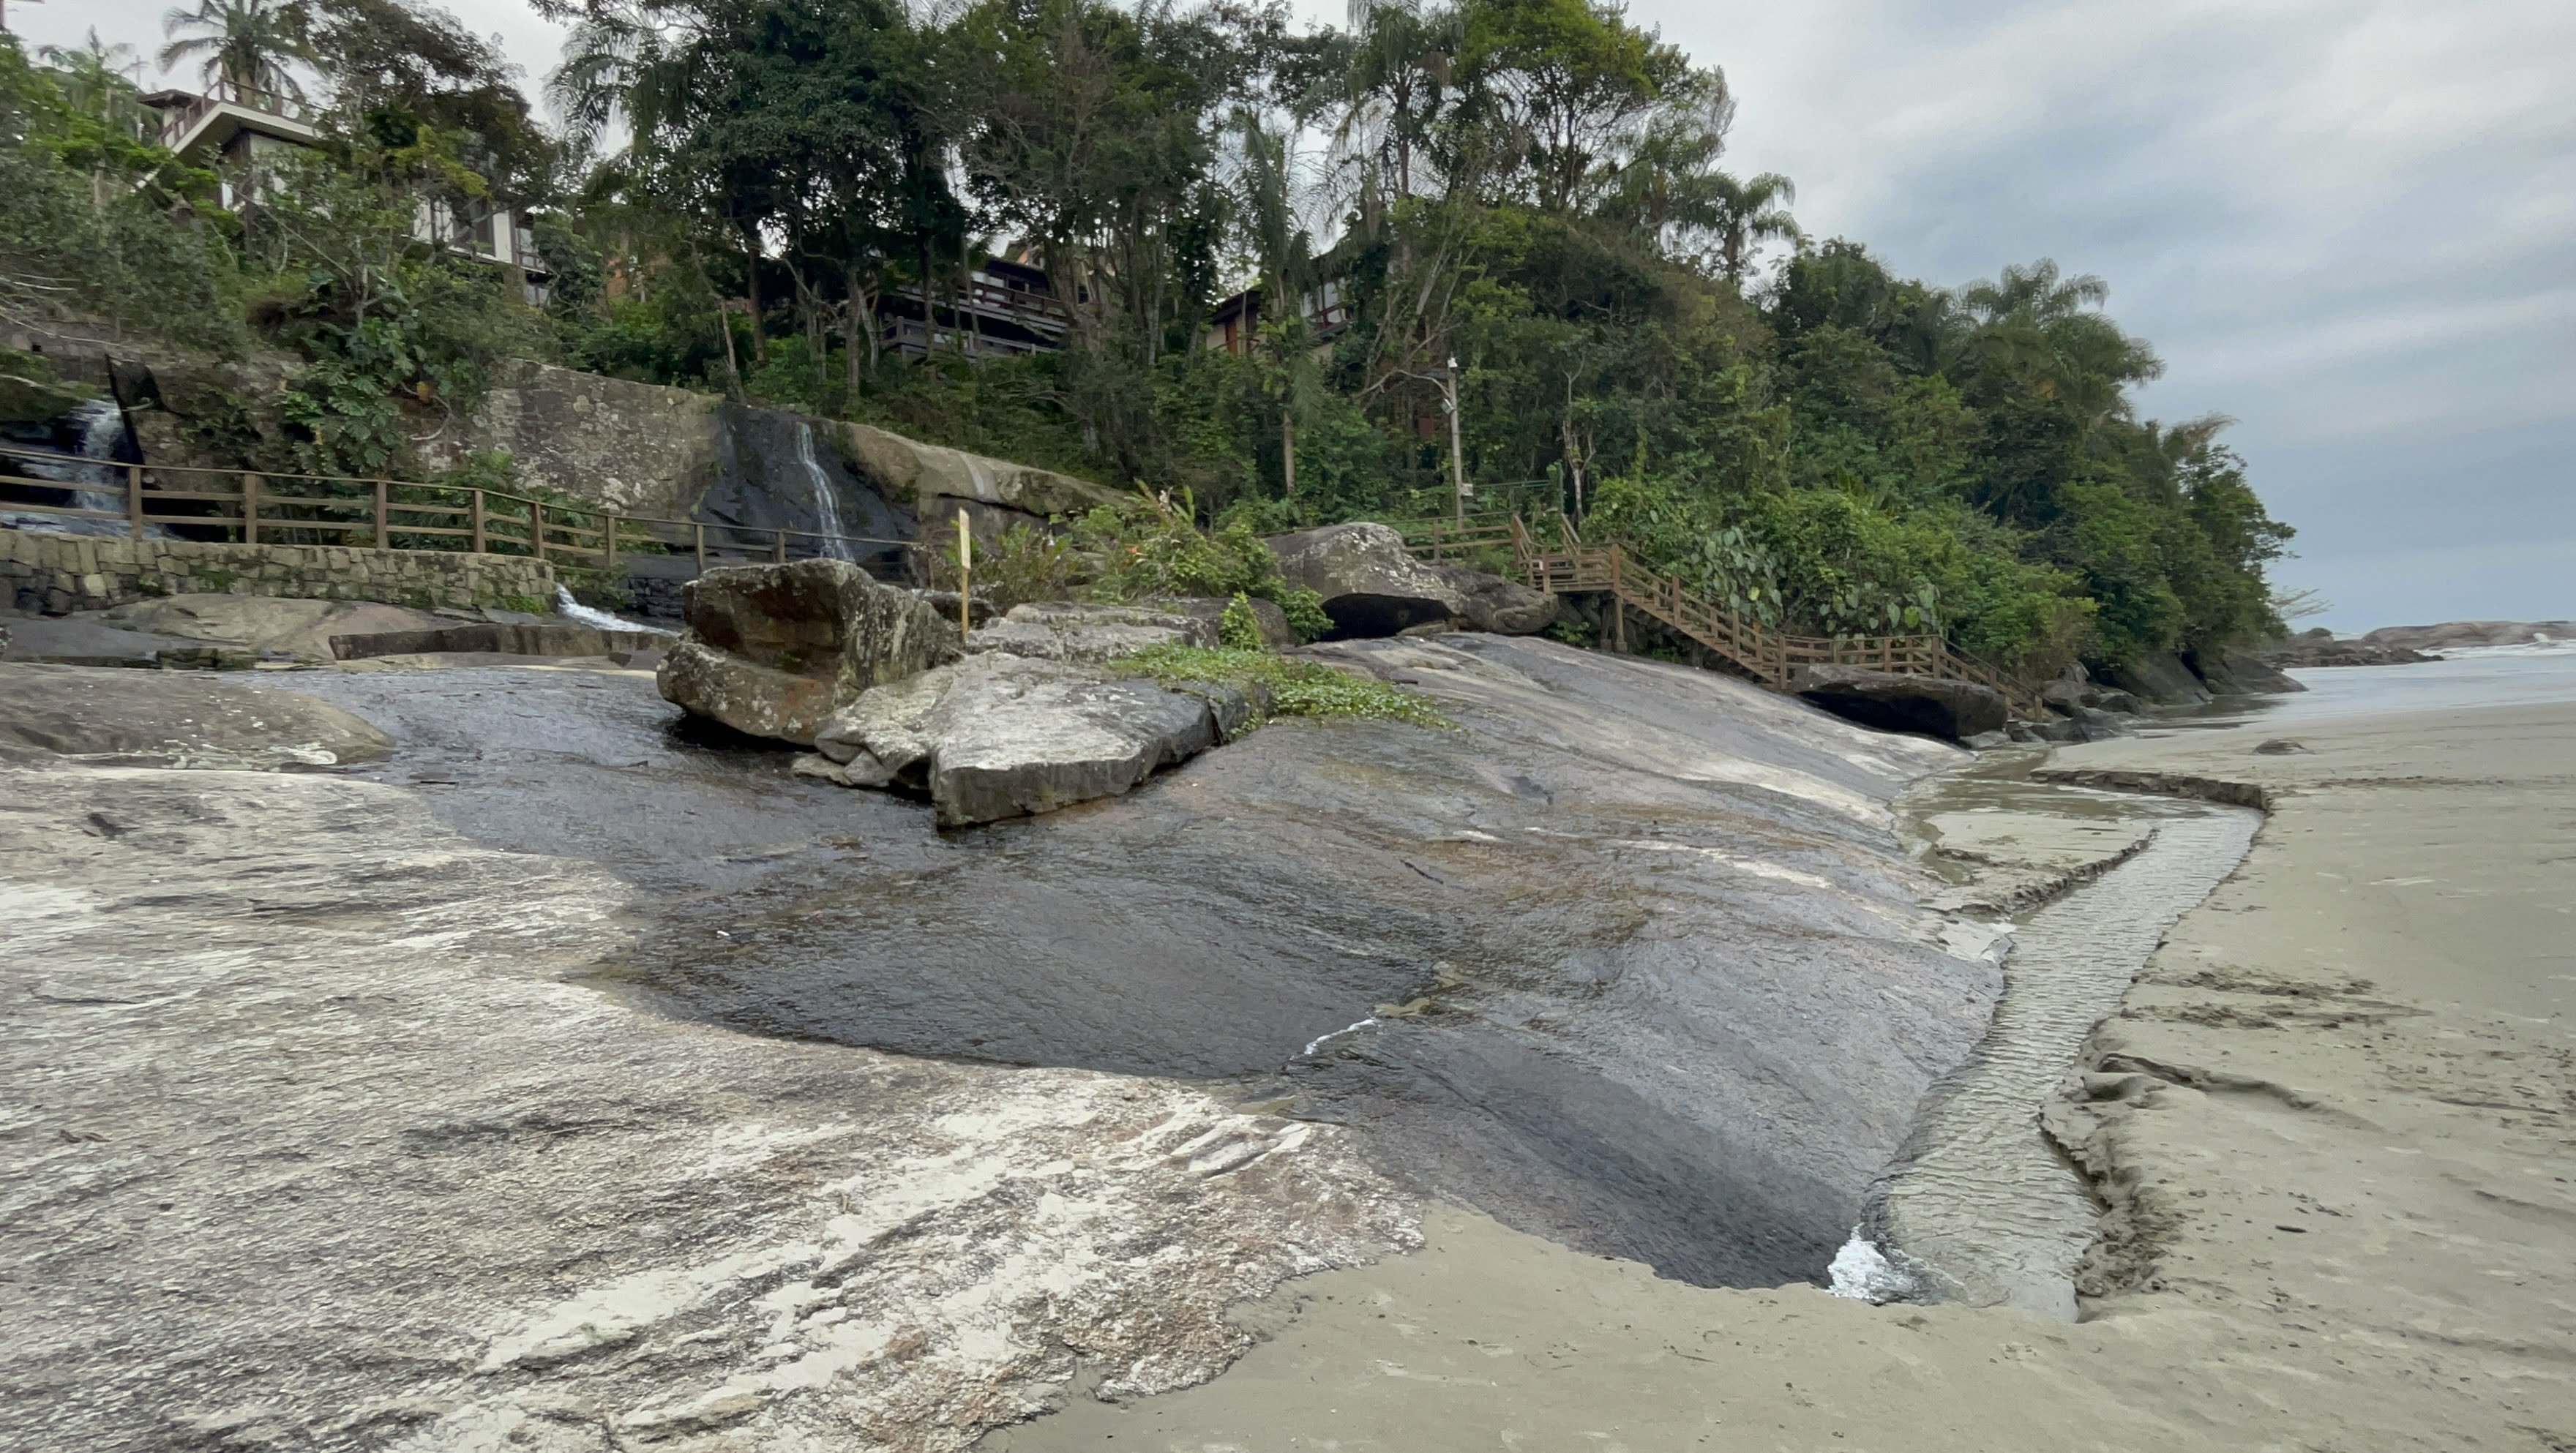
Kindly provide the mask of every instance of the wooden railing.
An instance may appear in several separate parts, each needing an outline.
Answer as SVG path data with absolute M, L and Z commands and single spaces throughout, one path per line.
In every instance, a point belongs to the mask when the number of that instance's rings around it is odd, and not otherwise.
M 1976 682 L 2000 692 L 2015 715 L 2037 721 L 2045 710 L 2032 688 L 2001 671 L 1955 652 L 1938 634 L 1814 637 L 1783 633 L 1730 607 L 1720 607 L 1687 588 L 1681 580 L 1642 561 L 1619 542 L 1587 543 L 1571 520 L 1559 515 L 1547 539 L 1516 513 L 1506 517 L 1412 522 L 1398 527 L 1415 556 L 1439 563 L 1493 548 L 1497 530 L 1514 565 L 1532 587 L 1554 594 L 1602 592 L 1641 610 L 1732 663 L 1773 690 L 1787 690 L 1798 667 L 1831 664 Z
M 62 490 L 118 498 L 119 509 L 0 500 L 0 512 L 117 522 L 135 539 L 158 527 L 184 538 L 273 544 L 326 545 L 528 556 L 568 566 L 616 572 L 629 556 L 692 556 L 699 571 L 713 564 L 787 560 L 835 554 L 862 562 L 911 549 L 910 542 L 639 515 L 549 502 L 481 487 L 398 480 L 131 464 L 0 445 L 0 463 L 32 462 L 110 473 L 113 482 L 87 482 L 0 474 L 10 490 Z

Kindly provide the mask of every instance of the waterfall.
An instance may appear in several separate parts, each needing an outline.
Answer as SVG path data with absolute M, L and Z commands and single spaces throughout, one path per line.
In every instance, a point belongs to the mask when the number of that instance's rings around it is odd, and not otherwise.
M 821 542 L 818 553 L 836 559 L 855 563 L 855 558 L 843 536 L 849 533 L 843 523 L 837 492 L 815 456 L 811 425 L 799 419 L 794 428 L 795 457 L 808 482 L 820 530 L 827 538 Z
M 17 467 L 28 478 L 61 485 L 69 493 L 71 506 L 118 515 L 115 520 L 10 512 L 0 504 L 0 525 L 38 532 L 121 538 L 129 532 L 123 517 L 127 504 L 117 458 L 127 451 L 128 438 L 123 410 L 112 398 L 81 400 L 68 415 L 75 440 L 75 452 L 59 456 L 59 460 L 17 460 Z M 169 538 L 170 532 L 163 526 L 147 526 L 146 537 Z

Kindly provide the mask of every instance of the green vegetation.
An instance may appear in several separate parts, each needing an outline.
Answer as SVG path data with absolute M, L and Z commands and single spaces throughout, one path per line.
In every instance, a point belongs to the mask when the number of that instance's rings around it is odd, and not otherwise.
M 497 360 L 517 354 L 852 419 L 1142 490 L 1072 526 L 1069 542 L 979 541 L 979 577 L 1106 596 L 1266 594 L 1316 630 L 1255 549 L 1262 534 L 1307 523 L 1445 513 L 1452 465 L 1530 510 L 1563 510 L 1738 608 L 1801 633 L 1939 630 L 1966 652 L 2032 673 L 2214 647 L 2279 628 L 2262 572 L 2290 535 L 2265 513 L 2214 418 L 2171 425 L 2138 417 L 2132 393 L 2162 365 L 2102 311 L 2107 288 L 2041 260 L 1953 289 L 1899 276 L 1857 242 L 1805 237 L 1789 179 L 1724 169 L 1734 99 L 1722 72 L 1629 23 L 1610 0 L 1379 0 L 1353 32 L 1292 33 L 1280 9 L 1000 0 L 921 8 L 879 0 L 538 0 L 574 34 L 548 85 L 571 134 L 546 135 L 489 47 L 410 0 L 212 0 L 173 29 L 214 74 L 268 85 L 310 74 L 329 144 L 246 192 L 140 140 L 130 92 L 106 52 L 36 64 L 0 45 L 0 315 L 83 317 L 201 347 L 285 346 L 303 360 L 283 402 L 287 466 L 388 470 L 415 431 L 472 398 Z M 923 361 L 889 351 L 877 314 L 886 299 L 948 304 L 997 255 L 1044 267 L 1065 320 L 1063 350 L 1002 359 L 943 328 Z M 421 204 L 531 208 L 552 291 L 542 312 L 517 305 L 500 270 L 410 240 Z M 1233 350 L 1210 340 L 1219 299 L 1249 285 L 1266 300 Z
M 1286 658 L 1255 647 L 1207 648 L 1169 645 L 1152 647 L 1111 664 L 1112 669 L 1149 677 L 1167 689 L 1183 688 L 1192 683 L 1236 688 L 1267 704 L 1263 717 L 1299 716 L 1401 721 L 1430 728 L 1455 729 L 1457 725 L 1428 700 L 1376 679 L 1347 675 L 1315 661 Z

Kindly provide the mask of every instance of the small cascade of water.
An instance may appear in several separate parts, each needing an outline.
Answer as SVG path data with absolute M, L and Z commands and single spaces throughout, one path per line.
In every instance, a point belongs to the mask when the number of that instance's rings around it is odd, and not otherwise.
M 53 460 L 19 459 L 16 466 L 26 477 L 66 486 L 72 507 L 122 516 L 127 508 L 117 457 L 127 452 L 128 434 L 122 409 L 111 397 L 82 400 L 68 414 L 75 439 L 74 452 Z M 124 521 L 59 516 L 30 512 L 8 512 L 0 505 L 0 523 L 24 530 L 103 537 L 128 535 L 130 526 Z M 146 536 L 166 539 L 170 533 L 165 527 L 150 526 Z
M 843 521 L 837 493 L 815 454 L 811 425 L 800 420 L 796 423 L 793 434 L 796 461 L 808 480 L 820 530 L 826 537 L 820 544 L 819 553 L 831 558 L 855 563 L 855 557 L 843 536 L 849 533 Z
M 637 631 L 668 635 L 678 634 L 665 627 L 626 619 L 579 603 L 564 586 L 557 584 L 557 613 L 577 623 L 603 629 Z

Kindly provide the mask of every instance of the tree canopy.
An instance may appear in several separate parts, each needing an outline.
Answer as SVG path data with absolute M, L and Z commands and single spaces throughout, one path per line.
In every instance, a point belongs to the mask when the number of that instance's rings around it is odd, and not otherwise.
M 2040 259 L 1946 288 L 1898 275 L 1860 242 L 1807 236 L 1789 177 L 1730 166 L 1734 97 L 1724 75 L 1600 0 L 1374 0 L 1343 29 L 1301 32 L 1277 3 L 1093 0 L 538 0 L 573 36 L 545 85 L 567 134 L 539 127 L 510 68 L 448 15 L 402 0 L 208 0 L 174 20 L 174 47 L 226 77 L 314 86 L 328 100 L 335 184 L 363 190 L 388 228 L 416 194 L 475 198 L 534 210 L 553 294 L 538 327 L 420 306 L 471 291 L 435 257 L 278 241 L 279 219 L 230 218 L 136 135 L 114 167 L 159 179 L 152 206 L 203 247 L 210 293 L 235 297 L 236 321 L 298 338 L 319 367 L 376 316 L 413 350 L 349 387 L 464 389 L 497 351 L 531 351 L 609 373 L 885 423 L 935 440 L 1164 491 L 1256 526 L 1444 511 L 1454 390 L 1462 471 L 1490 501 L 1577 515 L 1744 609 L 1805 631 L 1942 630 L 1967 651 L 2028 671 L 2211 648 L 2274 628 L 2262 573 L 2290 533 L 2266 515 L 2215 420 L 2142 419 L 2135 395 L 2164 365 L 2107 314 L 2108 285 Z M 929 327 L 927 360 L 885 349 L 881 306 L 945 307 L 993 257 L 1043 268 L 1064 321 L 1061 349 L 1001 359 Z M 76 170 L 74 134 L 119 73 L 104 53 L 11 65 L 12 165 Z M 1259 326 L 1238 350 L 1210 342 L 1215 305 L 1250 287 Z

